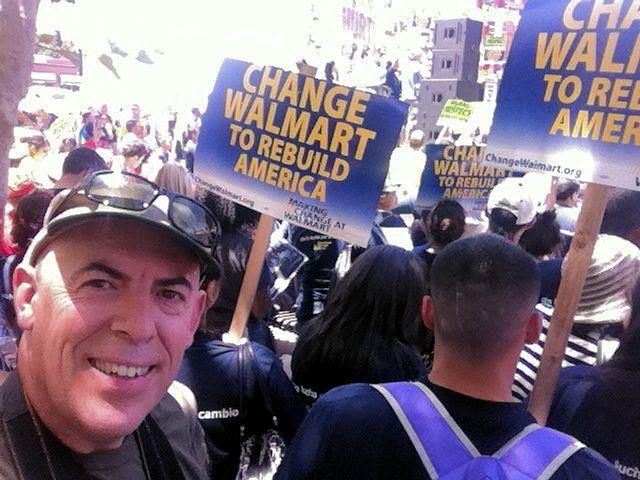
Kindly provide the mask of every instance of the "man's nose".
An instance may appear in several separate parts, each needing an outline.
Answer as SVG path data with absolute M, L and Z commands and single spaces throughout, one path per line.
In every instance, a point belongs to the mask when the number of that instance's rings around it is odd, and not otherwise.
M 111 329 L 118 334 L 126 337 L 131 341 L 135 343 L 144 343 L 150 341 L 156 334 L 156 316 L 153 311 L 153 306 L 151 301 L 148 297 L 142 296 L 131 295 L 123 301 L 115 315 L 111 325 Z

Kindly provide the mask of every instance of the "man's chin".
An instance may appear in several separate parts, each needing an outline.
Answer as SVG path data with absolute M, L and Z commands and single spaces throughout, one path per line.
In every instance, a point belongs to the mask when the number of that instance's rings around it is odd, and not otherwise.
M 135 409 L 129 408 L 118 408 L 111 405 L 102 405 L 96 408 L 89 408 L 79 413 L 78 426 L 83 435 L 76 435 L 76 440 L 70 440 L 76 445 L 68 445 L 69 441 L 62 441 L 68 446 L 79 453 L 90 453 L 94 451 L 111 450 L 120 447 L 125 437 L 133 433 L 140 425 L 149 412 L 141 409 L 137 405 Z M 87 440 L 80 440 L 81 436 Z

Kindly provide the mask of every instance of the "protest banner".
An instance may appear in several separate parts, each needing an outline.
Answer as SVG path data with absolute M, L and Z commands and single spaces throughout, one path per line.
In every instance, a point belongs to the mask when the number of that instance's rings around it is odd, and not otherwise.
M 390 155 L 395 145 L 407 113 L 407 105 L 390 99 L 272 67 L 264 67 L 234 60 L 225 60 L 220 71 L 203 120 L 196 156 L 195 169 L 197 180 L 215 193 L 251 208 L 294 224 L 360 245 L 366 245 L 370 234 L 377 201 L 386 177 Z
M 506 66 L 485 157 L 485 163 L 521 171 L 547 172 L 555 176 L 589 182 L 562 278 L 536 382 L 529 403 L 529 409 L 541 425 L 545 423 L 580 295 L 604 212 L 609 185 L 636 190 L 640 189 L 640 170 L 636 159 L 640 140 L 640 85 L 637 72 L 640 61 L 640 3 L 632 0 L 621 0 L 609 3 L 577 0 L 541 0 L 527 4 Z
M 640 138 L 640 82 L 637 69 L 640 63 L 639 8 L 637 1 L 625 0 L 609 3 L 574 0 L 542 0 L 527 4 L 515 37 L 501 86 L 486 156 L 486 163 L 520 170 L 548 172 L 556 176 L 636 190 L 640 189 L 640 170 L 637 158 Z
M 377 202 L 387 174 L 389 159 L 407 115 L 408 106 L 394 100 L 276 68 L 227 59 L 222 64 L 203 119 L 196 153 L 195 170 L 196 180 L 214 193 L 262 213 L 230 329 L 231 337 L 238 339 L 242 337 L 257 287 L 260 268 L 264 260 L 274 218 L 280 218 L 293 224 L 359 245 L 366 245 L 370 235 Z
M 467 216 L 476 218 L 480 218 L 481 212 L 485 209 L 489 194 L 492 188 L 503 179 L 513 175 L 512 171 L 482 163 L 485 147 L 479 146 L 464 146 L 431 144 L 426 146 L 427 162 L 423 174 L 416 204 L 422 207 L 430 207 L 442 199 L 450 199 L 458 201 L 464 208 Z
M 458 99 L 449 99 L 445 104 L 436 123 L 437 126 L 445 126 L 454 128 L 459 127 L 463 124 L 467 123 L 473 112 L 473 107 L 471 103 Z

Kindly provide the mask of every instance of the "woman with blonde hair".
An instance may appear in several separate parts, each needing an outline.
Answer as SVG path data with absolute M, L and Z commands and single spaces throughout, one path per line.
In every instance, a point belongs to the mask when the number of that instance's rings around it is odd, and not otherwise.
M 188 171 L 181 164 L 173 162 L 168 162 L 161 167 L 156 177 L 155 182 L 156 184 L 173 192 L 182 195 L 193 198 L 195 194 L 195 187 L 193 179 Z

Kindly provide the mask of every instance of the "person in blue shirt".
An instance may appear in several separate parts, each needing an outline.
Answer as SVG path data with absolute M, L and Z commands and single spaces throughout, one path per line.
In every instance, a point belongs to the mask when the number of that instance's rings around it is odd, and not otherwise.
M 599 367 L 579 366 L 563 369 L 560 374 L 548 422 L 550 426 L 572 435 L 596 449 L 612 462 L 624 479 L 640 479 L 640 411 L 638 407 L 640 403 L 640 283 L 637 283 L 633 295 L 633 307 L 630 324 L 622 339 L 620 346 L 611 360 Z
M 482 455 L 492 455 L 516 435 L 536 423 L 523 405 L 511 402 L 511 385 L 517 359 L 524 343 L 536 341 L 540 331 L 541 319 L 534 309 L 538 297 L 540 285 L 538 268 L 533 258 L 516 245 L 495 235 L 478 235 L 457 240 L 445 248 L 435 259 L 432 270 L 431 296 L 423 300 L 421 314 L 425 324 L 435 331 L 435 352 L 433 368 L 426 383 L 454 421 Z M 304 479 L 385 479 L 422 480 L 432 478 L 390 404 L 372 385 L 356 384 L 333 389 L 317 402 L 299 429 L 275 478 L 279 480 Z M 551 479 L 594 479 L 603 480 L 620 478 L 613 466 L 592 449 L 579 447 L 553 466 Z M 425 417 L 423 426 L 426 436 L 433 424 Z
M 194 336 L 193 343 L 186 351 L 175 379 L 190 389 L 196 399 L 198 419 L 205 432 L 212 477 L 218 480 L 235 479 L 238 474 L 242 445 L 252 436 L 261 435 L 271 429 L 277 429 L 285 445 L 291 441 L 307 410 L 284 371 L 280 361 L 274 352 L 256 342 L 238 341 L 226 335 L 215 335 L 208 331 L 205 314 Z M 210 277 L 204 279 L 207 295 L 206 309 L 215 303 L 220 284 Z

